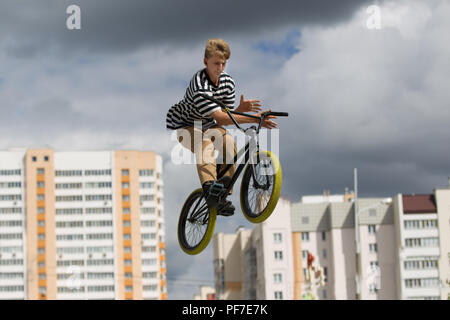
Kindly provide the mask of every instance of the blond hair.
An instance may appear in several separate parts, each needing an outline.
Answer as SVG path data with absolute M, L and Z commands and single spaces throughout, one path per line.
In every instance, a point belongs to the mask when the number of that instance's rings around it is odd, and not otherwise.
M 222 59 L 228 60 L 230 56 L 230 48 L 227 42 L 226 43 L 223 39 L 217 38 L 213 39 L 208 39 L 207 42 L 205 50 L 205 58 L 210 58 L 216 56 Z

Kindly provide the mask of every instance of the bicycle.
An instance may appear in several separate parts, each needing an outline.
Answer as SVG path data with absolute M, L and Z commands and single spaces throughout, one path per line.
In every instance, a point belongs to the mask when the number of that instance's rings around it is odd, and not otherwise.
M 210 241 L 214 231 L 217 213 L 220 208 L 220 200 L 227 196 L 245 167 L 241 184 L 240 197 L 240 205 L 245 218 L 252 223 L 260 223 L 266 220 L 272 213 L 276 206 L 280 195 L 282 182 L 282 172 L 280 162 L 276 155 L 269 151 L 260 151 L 257 138 L 265 117 L 270 115 L 277 116 L 288 116 L 288 112 L 277 112 L 267 111 L 262 113 L 260 117 L 231 110 L 220 101 L 204 94 L 204 98 L 216 103 L 228 114 L 235 126 L 251 139 L 246 144 L 234 157 L 232 164 L 228 164 L 218 172 L 217 177 L 218 181 L 235 164 L 244 153 L 246 158 L 237 167 L 229 185 L 216 193 L 218 201 L 216 205 L 208 205 L 204 196 L 203 189 L 199 188 L 193 191 L 187 198 L 181 210 L 178 225 L 178 241 L 180 246 L 185 253 L 192 255 L 198 254 L 206 248 Z M 260 120 L 258 127 L 254 125 L 244 130 L 237 122 L 231 114 L 236 114 L 258 119 Z

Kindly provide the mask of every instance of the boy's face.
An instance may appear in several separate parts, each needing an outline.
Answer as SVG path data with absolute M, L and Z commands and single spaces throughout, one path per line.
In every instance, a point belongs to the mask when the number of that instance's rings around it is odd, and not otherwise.
M 206 58 L 204 59 L 204 63 L 206 67 L 207 71 L 209 75 L 215 78 L 218 78 L 225 68 L 227 60 L 216 56 L 212 56 L 214 57 Z

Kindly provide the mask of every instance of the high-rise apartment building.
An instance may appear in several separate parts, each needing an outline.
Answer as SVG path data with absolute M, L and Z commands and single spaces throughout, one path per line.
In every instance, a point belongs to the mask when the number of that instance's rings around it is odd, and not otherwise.
M 167 299 L 162 164 L 162 158 L 154 152 L 126 151 L 108 151 L 60 152 L 49 149 L 0 151 L 0 298 L 7 299 Z
M 449 267 L 450 263 L 449 249 L 450 237 L 450 189 L 436 189 L 433 194 L 411 195 L 398 194 L 394 199 L 395 220 L 397 249 L 395 257 L 397 261 L 396 265 L 397 295 L 399 299 L 419 299 L 436 300 L 449 298 L 449 286 L 448 279 L 450 279 Z
M 217 299 L 308 299 L 311 287 L 306 278 L 308 254 L 312 254 L 323 270 L 325 281 L 324 285 L 315 289 L 314 296 L 318 299 L 448 299 L 450 284 L 450 189 L 435 189 L 432 195 L 398 195 L 393 198 L 359 198 L 356 207 L 353 197 L 348 195 L 338 196 L 323 195 L 302 197 L 301 202 L 293 203 L 281 199 L 271 217 L 251 230 L 239 229 L 236 234 L 217 234 L 214 238 L 214 262 Z
M 214 252 L 214 260 L 216 291 L 216 299 L 240 299 L 251 300 L 256 299 L 260 300 L 267 299 L 293 299 L 293 285 L 294 281 L 291 231 L 289 201 L 280 199 L 274 213 L 264 222 L 256 225 L 253 230 L 238 229 L 236 234 L 229 234 L 217 233 L 213 238 Z

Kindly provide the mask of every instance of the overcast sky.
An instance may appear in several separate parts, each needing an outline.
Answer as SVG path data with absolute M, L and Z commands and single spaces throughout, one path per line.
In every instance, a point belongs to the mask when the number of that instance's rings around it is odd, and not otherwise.
M 447 39 L 450 29 L 450 3 L 444 0 L 362 1 L 194 1 L 78 1 L 18 1 L 0 0 L 0 150 L 12 147 L 51 147 L 58 150 L 136 149 L 157 151 L 164 158 L 165 210 L 167 245 L 168 291 L 169 299 L 191 299 L 200 284 L 213 284 L 212 245 L 196 257 L 186 256 L 177 245 L 176 230 L 178 215 L 186 195 L 200 185 L 194 165 L 174 165 L 170 156 L 174 143 L 165 127 L 165 116 L 169 107 L 180 100 L 192 75 L 201 68 L 205 42 L 209 37 L 222 37 L 231 45 L 231 57 L 226 70 L 235 79 L 237 97 L 259 98 L 265 108 L 290 112 L 290 118 L 279 118 L 280 134 L 279 156 L 283 169 L 282 197 L 296 201 L 303 195 L 321 194 L 324 188 L 341 195 L 346 187 L 353 189 L 353 168 L 358 168 L 360 197 L 389 197 L 399 193 L 431 193 L 434 188 L 447 187 L 450 174 L 450 116 L 449 105 L 450 45 Z M 215 231 L 232 232 L 240 225 L 252 227 L 241 215 L 238 198 L 239 183 L 232 198 L 238 210 L 232 218 L 219 217 Z M 81 7 L 81 30 L 68 30 L 66 8 L 73 3 Z M 381 29 L 369 29 L 366 24 L 371 15 L 365 10 L 376 3 L 381 10 Z

